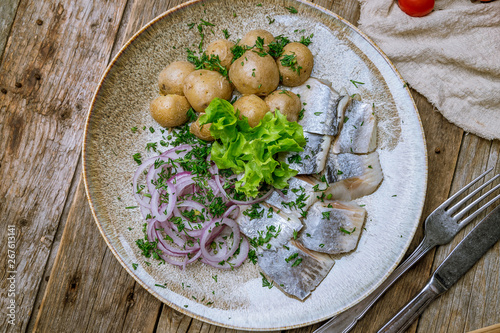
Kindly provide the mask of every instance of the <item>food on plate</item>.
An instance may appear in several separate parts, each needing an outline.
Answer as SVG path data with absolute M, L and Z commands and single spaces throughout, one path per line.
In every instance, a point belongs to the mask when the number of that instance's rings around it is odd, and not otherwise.
M 334 266 L 335 262 L 329 255 L 308 250 L 298 241 L 291 240 L 276 251 L 264 251 L 259 258 L 259 266 L 265 274 L 267 276 L 275 282 L 273 284 L 288 294 L 303 300 L 312 292 L 326 276 Z
M 191 123 L 190 128 L 190 132 L 200 139 L 206 141 L 213 141 L 215 140 L 211 134 L 210 133 L 210 128 L 211 124 L 206 124 L 202 126 L 201 126 L 199 122 L 199 117 L 197 120 Z
M 150 105 L 150 111 L 151 115 L 161 126 L 170 128 L 175 127 L 182 125 L 188 121 L 188 117 L 187 113 L 191 107 L 186 97 L 178 95 L 169 95 L 164 96 L 160 96 L 153 100 Z
M 195 70 L 195 66 L 191 63 L 187 61 L 177 61 L 170 64 L 164 69 L 159 73 L 158 81 L 160 92 L 163 95 L 173 94 L 178 95 L 184 95 L 183 88 L 183 82 L 186 76 Z
M 286 86 L 293 87 L 301 85 L 310 77 L 314 63 L 314 59 L 312 54 L 308 47 L 301 43 L 297 42 L 287 44 L 284 48 L 282 55 L 276 60 L 282 83 Z
M 238 222 L 241 232 L 250 239 L 252 245 L 259 254 L 263 250 L 276 250 L 281 247 L 294 237 L 294 233 L 297 233 L 303 226 L 301 221 L 295 216 L 287 214 L 267 204 L 256 204 L 250 205 L 244 205 L 240 206 L 240 214 L 236 219 Z
M 250 48 L 254 47 L 258 42 L 258 38 L 262 39 L 261 45 L 263 49 L 265 52 L 269 52 L 269 47 L 268 45 L 275 40 L 274 36 L 269 32 L 265 30 L 259 29 L 255 30 L 252 30 L 246 33 L 242 39 L 241 38 L 240 44 Z
M 332 148 L 332 153 L 350 153 L 365 154 L 375 150 L 377 142 L 377 132 L 376 119 L 374 115 L 373 105 L 359 101 L 353 100 L 347 108 L 345 112 L 342 129 L 340 133 L 336 138 Z
M 207 50 L 207 55 L 211 55 L 218 56 L 221 65 L 227 69 L 229 69 L 229 67 L 233 58 L 233 55 L 231 51 L 235 44 L 232 42 L 225 39 L 221 39 L 213 42 L 208 45 Z
M 204 112 L 210 103 L 215 98 L 219 98 L 229 100 L 232 96 L 233 89 L 228 79 L 218 72 L 204 69 L 200 69 L 192 72 L 184 79 L 183 88 L 184 94 L 194 110 L 198 112 Z
M 299 115 L 302 108 L 302 104 L 300 99 L 297 95 L 290 91 L 284 90 L 275 90 L 264 99 L 265 102 L 268 106 L 271 112 L 274 112 L 276 109 L 286 116 L 288 121 L 298 121 Z
M 306 103 L 305 111 L 303 117 L 298 122 L 306 132 L 327 135 L 336 135 L 341 124 L 339 121 L 339 113 L 343 114 L 343 110 L 337 109 L 342 96 L 328 85 L 315 78 L 310 78 L 301 85 L 290 89 L 294 93 L 300 96 L 301 102 Z
M 216 141 L 212 144 L 211 158 L 220 169 L 230 169 L 238 176 L 238 180 L 235 184 L 235 190 L 251 198 L 255 198 L 259 194 L 264 183 L 279 189 L 285 188 L 289 179 L 297 173 L 290 169 L 286 163 L 281 163 L 275 159 L 275 155 L 284 151 L 302 151 L 301 146 L 305 145 L 302 129 L 297 123 L 287 121 L 285 116 L 278 111 L 274 113 L 268 112 L 257 126 L 251 128 L 246 117 L 239 119 L 232 105 L 227 101 L 220 99 L 215 99 L 206 110 L 205 114 L 200 117 L 200 124 L 212 123 L 210 131 Z
M 264 117 L 270 110 L 266 102 L 256 95 L 253 94 L 249 95 L 244 95 L 237 100 L 233 105 L 234 109 L 240 112 L 240 117 L 243 116 L 248 118 L 248 122 L 251 127 L 257 126 Z
M 349 201 L 371 194 L 377 189 L 383 178 L 382 168 L 381 167 L 377 151 L 364 155 L 360 155 L 347 153 L 341 154 L 336 154 L 330 151 L 323 175 L 329 185 L 325 193 L 333 195 L 333 199 Z
M 306 140 L 306 144 L 303 148 L 303 152 L 290 152 L 282 153 L 278 156 L 278 160 L 287 162 L 290 168 L 297 171 L 299 175 L 305 175 L 318 174 L 324 169 L 333 136 L 317 134 L 306 132 L 303 133 Z
M 229 72 L 229 78 L 237 90 L 243 94 L 253 94 L 261 96 L 265 96 L 267 95 L 276 89 L 279 83 L 279 73 L 278 68 L 273 57 L 268 54 L 262 56 L 252 50 L 248 50 L 240 57 L 235 60 L 230 67 Z
M 333 254 L 345 253 L 354 250 L 357 245 L 361 233 L 365 218 L 366 210 L 353 202 L 331 201 L 326 200 L 323 202 L 317 202 L 310 208 L 307 216 L 303 221 L 305 226 L 300 236 L 299 241 L 308 249 L 319 252 Z
M 133 179 L 134 193 L 146 223 L 144 239 L 138 240 L 137 244 L 144 254 L 184 268 L 190 263 L 200 261 L 216 268 L 232 269 L 241 265 L 247 259 L 258 266 L 267 287 L 275 285 L 288 295 L 303 300 L 316 288 L 336 263 L 331 254 L 347 253 L 355 250 L 368 212 L 352 200 L 374 193 L 382 181 L 383 175 L 377 151 L 377 126 L 372 105 L 348 94 L 346 90 L 335 91 L 330 83 L 310 76 L 314 65 L 314 59 L 308 47 L 313 34 L 294 43 L 283 35 L 275 36 L 264 30 L 252 30 L 239 41 L 215 40 L 202 52 L 203 35 L 199 55 L 187 49 L 189 63 L 178 61 L 163 69 L 159 79 L 161 92 L 174 91 L 151 102 L 151 115 L 163 127 L 174 128 L 160 143 L 169 149 L 160 153 L 155 145 L 148 145 L 160 154 L 144 161 L 134 158 L 140 165 Z M 202 20 L 203 26 L 211 25 Z

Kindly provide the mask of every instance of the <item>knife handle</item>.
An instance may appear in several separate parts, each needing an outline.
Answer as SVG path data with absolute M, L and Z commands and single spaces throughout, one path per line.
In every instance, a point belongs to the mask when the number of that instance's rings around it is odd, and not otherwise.
M 433 277 L 416 297 L 412 300 L 396 315 L 385 325 L 377 333 L 403 333 L 418 317 L 425 310 L 429 304 L 447 290 Z

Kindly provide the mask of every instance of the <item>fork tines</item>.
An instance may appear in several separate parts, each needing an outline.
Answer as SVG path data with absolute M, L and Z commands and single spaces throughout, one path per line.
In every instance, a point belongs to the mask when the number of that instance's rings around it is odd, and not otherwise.
M 455 212 L 464 204 L 487 186 L 500 177 L 499 173 L 487 181 L 450 208 L 448 208 L 453 200 L 454 200 L 480 180 L 494 169 L 490 168 L 453 195 L 439 207 L 445 210 L 447 214 L 451 216 Z M 481 201 L 500 188 L 500 183 L 499 183 L 487 192 L 468 205 L 453 217 L 454 221 L 459 221 L 462 217 Z M 499 194 L 462 221 L 459 224 L 466 224 L 468 223 L 492 204 L 500 198 L 500 194 Z

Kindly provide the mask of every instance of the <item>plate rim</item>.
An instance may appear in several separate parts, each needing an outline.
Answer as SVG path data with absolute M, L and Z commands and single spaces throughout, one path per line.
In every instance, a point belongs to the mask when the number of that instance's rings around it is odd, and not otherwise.
M 411 101 L 418 120 L 423 141 L 425 166 L 424 174 L 424 188 L 418 210 L 418 223 L 416 223 L 406 244 L 403 250 L 393 265 L 377 284 L 373 285 L 358 302 L 338 313 L 330 315 L 326 317 L 294 325 L 270 328 L 252 328 L 226 324 L 214 321 L 187 310 L 171 302 L 163 297 L 150 287 L 137 275 L 132 270 L 124 261 L 121 256 L 113 246 L 100 221 L 97 216 L 96 211 L 90 194 L 89 181 L 87 178 L 86 155 L 88 134 L 90 121 L 97 98 L 110 71 L 125 51 L 135 40 L 152 26 L 178 10 L 206 1 L 207 0 L 190 0 L 167 10 L 154 18 L 147 23 L 129 38 L 123 45 L 112 59 L 106 68 L 101 77 L 93 95 L 86 117 L 82 147 L 82 173 L 87 200 L 89 204 L 93 218 L 107 246 L 121 265 L 127 272 L 136 281 L 151 294 L 161 302 L 189 317 L 214 325 L 232 329 L 254 331 L 272 331 L 293 329 L 307 326 L 327 320 L 351 308 L 366 298 L 386 280 L 399 264 L 408 250 L 414 238 L 422 217 L 423 209 L 427 193 L 428 175 L 428 160 L 427 145 L 424 130 L 418 109 L 408 86 L 404 86 Z M 317 10 L 340 21 L 358 34 L 378 52 L 396 75 L 403 82 L 405 82 L 402 76 L 392 62 L 381 49 L 377 46 L 375 42 L 357 27 L 339 15 L 325 8 L 311 2 L 304 0 L 288 0 L 286 1 L 300 3 L 312 7 Z

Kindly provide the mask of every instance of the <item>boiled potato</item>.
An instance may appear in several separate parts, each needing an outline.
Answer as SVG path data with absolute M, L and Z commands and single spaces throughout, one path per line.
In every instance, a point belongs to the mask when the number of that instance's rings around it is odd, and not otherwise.
M 286 45 L 283 50 L 283 53 L 276 61 L 282 79 L 282 83 L 286 86 L 294 87 L 302 84 L 310 77 L 314 63 L 313 55 L 309 49 L 304 45 L 298 42 L 294 42 Z
M 201 126 L 199 122 L 199 117 L 197 120 L 190 125 L 190 132 L 199 138 L 206 141 L 213 141 L 216 139 L 211 135 L 210 130 L 211 123 Z
M 300 99 L 297 95 L 292 92 L 284 90 L 277 90 L 268 95 L 264 100 L 272 113 L 277 109 L 288 118 L 286 119 L 291 122 L 298 121 L 299 114 L 302 107 Z
M 227 100 L 231 98 L 233 89 L 229 81 L 221 74 L 219 72 L 201 69 L 203 70 L 196 70 L 192 72 L 185 78 L 183 90 L 187 99 L 195 111 L 200 112 L 204 112 L 206 108 L 214 98 L 219 98 Z
M 258 37 L 259 37 L 263 38 L 264 42 L 264 51 L 268 52 L 269 50 L 268 44 L 275 40 L 274 36 L 269 32 L 265 30 L 259 29 L 255 30 L 252 30 L 246 33 L 244 37 L 240 40 L 240 45 L 244 45 L 249 47 L 253 47 L 254 46 L 256 42 Z
M 218 56 L 221 64 L 223 66 L 228 70 L 233 56 L 231 49 L 235 44 L 232 42 L 227 40 L 221 39 L 222 40 L 217 40 L 209 44 L 207 48 L 207 53 L 210 57 L 211 54 Z
M 177 61 L 172 63 L 160 72 L 158 80 L 159 87 L 160 93 L 164 95 L 173 94 L 180 95 L 184 95 L 183 90 L 183 82 L 186 76 L 195 70 L 195 66 L 191 63 L 186 61 Z
M 252 94 L 250 95 L 245 95 L 240 98 L 233 104 L 235 111 L 238 110 L 240 111 L 240 116 L 244 116 L 248 118 L 249 126 L 254 127 L 258 125 L 261 120 L 269 110 L 269 108 L 265 102 L 259 97 L 256 95 Z
M 255 94 L 261 96 L 265 96 L 276 89 L 279 83 L 279 71 L 274 60 L 270 55 L 260 56 L 255 52 L 251 50 L 247 51 L 231 65 L 229 72 L 229 78 L 239 92 L 243 94 Z
M 170 128 L 171 127 L 176 127 L 182 125 L 188 121 L 188 117 L 187 112 L 191 107 L 186 97 L 178 95 L 174 95 L 170 94 L 165 96 L 160 96 L 153 100 L 150 105 L 150 111 L 152 116 L 154 120 L 158 122 L 161 126 Z

